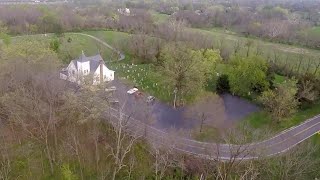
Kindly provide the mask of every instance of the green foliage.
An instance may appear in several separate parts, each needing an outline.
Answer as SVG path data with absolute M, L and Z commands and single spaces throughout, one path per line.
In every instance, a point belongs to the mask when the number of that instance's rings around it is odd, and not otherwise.
M 219 77 L 217 81 L 216 91 L 221 94 L 222 93 L 231 91 L 230 90 L 230 88 L 228 76 L 224 74 L 223 74 L 220 76 Z
M 267 75 L 266 75 L 268 68 L 267 64 L 265 60 L 258 56 L 250 56 L 246 58 L 244 58 L 239 56 L 235 56 L 231 59 L 231 63 L 230 61 L 231 66 L 227 72 L 229 79 L 230 89 L 232 93 L 237 95 L 244 96 L 250 96 L 250 95 L 253 91 L 258 92 L 264 91 L 265 90 L 269 88 L 269 83 L 267 80 Z
M 286 79 L 286 78 L 287 77 L 283 76 L 277 74 L 274 74 L 274 78 L 273 83 L 275 84 L 279 84 L 283 83 Z
M 62 178 L 64 180 L 74 180 L 78 179 L 76 175 L 71 171 L 69 166 L 68 164 L 64 164 L 61 166 Z
M 167 80 L 168 84 L 172 87 L 176 87 L 178 91 L 178 96 L 182 103 L 187 99 L 194 96 L 197 93 L 204 88 L 207 82 L 210 78 L 214 71 L 217 63 L 221 60 L 221 58 L 218 51 L 210 50 L 201 50 L 195 51 L 187 47 L 183 44 L 167 44 L 161 51 L 160 58 L 163 63 L 163 70 L 165 74 L 169 77 Z
M 0 32 L 0 40 L 2 40 L 3 41 L 5 45 L 9 45 L 11 41 L 11 37 L 7 34 L 2 32 Z
M 3 49 L 2 63 L 11 63 L 15 60 L 19 61 L 23 61 L 28 64 L 33 65 L 34 65 L 45 68 L 42 70 L 46 70 L 48 68 L 55 68 L 60 65 L 57 54 L 51 49 L 50 49 L 49 45 L 43 42 L 30 39 L 26 39 L 24 40 L 19 41 L 19 43 L 13 43 Z
M 60 45 L 59 39 L 55 38 L 52 40 L 51 40 L 50 44 L 50 48 L 57 53 L 58 53 Z
M 259 98 L 263 105 L 265 106 L 266 110 L 270 112 L 274 120 L 280 120 L 293 114 L 297 110 L 299 102 L 298 101 L 296 97 L 296 95 L 298 91 L 297 85 L 297 81 L 294 79 L 289 79 L 291 80 L 287 80 L 280 84 L 277 84 L 275 90 L 268 90 L 262 93 L 261 97 Z
M 260 49 L 261 56 L 265 59 L 274 61 L 275 65 L 281 67 L 285 66 L 294 72 L 298 72 L 298 65 L 300 62 L 300 57 L 303 53 L 303 59 L 300 69 L 300 73 L 305 73 L 305 71 L 301 71 L 301 69 L 305 69 L 312 73 L 316 70 L 316 66 L 310 66 L 308 59 L 310 59 L 311 63 L 318 64 L 319 62 L 318 56 L 320 55 L 320 51 L 319 51 L 293 46 L 283 44 L 267 42 L 263 41 L 263 40 L 243 37 L 235 34 L 231 34 L 223 30 L 223 31 L 216 28 L 207 30 L 189 29 L 195 32 L 200 32 L 205 34 L 213 40 L 213 44 L 215 48 L 221 49 L 221 52 L 225 51 L 229 49 L 234 52 L 235 48 L 235 43 L 239 42 L 243 45 L 239 47 L 238 52 L 239 55 L 246 56 L 248 48 L 244 44 L 250 39 L 254 42 L 253 43 L 250 49 L 250 55 L 254 55 L 258 54 L 258 49 Z M 275 54 L 278 57 L 275 61 Z M 316 36 L 312 39 L 314 39 L 320 36 Z M 223 43 L 221 48 L 221 42 Z
M 9 45 L 11 41 L 10 36 L 8 34 L 8 29 L 0 20 L 0 40 L 1 40 L 3 41 L 5 45 Z

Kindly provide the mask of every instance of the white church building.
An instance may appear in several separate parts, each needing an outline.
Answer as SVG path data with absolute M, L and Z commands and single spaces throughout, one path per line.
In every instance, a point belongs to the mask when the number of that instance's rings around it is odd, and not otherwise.
M 86 81 L 92 82 L 93 85 L 97 85 L 101 83 L 102 82 L 106 82 L 114 80 L 114 71 L 110 70 L 106 65 L 103 59 L 100 54 L 98 54 L 94 56 L 86 57 L 84 53 L 82 51 L 82 55 L 77 59 L 71 61 L 67 68 L 64 68 L 60 73 L 60 78 L 66 80 L 73 82 L 75 82 L 80 85 Z

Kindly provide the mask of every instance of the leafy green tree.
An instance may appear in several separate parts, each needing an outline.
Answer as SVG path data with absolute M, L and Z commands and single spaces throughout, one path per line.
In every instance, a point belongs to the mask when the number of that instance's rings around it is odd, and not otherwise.
M 162 67 L 165 73 L 168 77 L 168 82 L 172 88 L 176 88 L 178 97 L 178 101 L 183 102 L 187 98 L 192 97 L 203 88 L 206 84 L 211 74 L 213 74 L 216 63 L 221 60 L 221 58 L 218 51 L 210 50 L 199 50 L 195 51 L 182 44 L 178 43 L 176 44 L 169 44 L 162 49 L 160 55 L 161 62 L 163 62 Z
M 267 72 L 268 68 L 267 64 L 265 60 L 258 56 L 250 56 L 245 58 L 238 56 L 234 56 L 231 60 L 230 65 L 231 63 L 231 68 L 229 68 L 227 74 L 229 78 L 230 89 L 233 94 L 236 94 L 241 96 L 245 96 L 250 95 L 253 91 L 260 92 L 264 91 L 269 88 L 269 83 L 267 79 Z
M 266 110 L 270 112 L 273 118 L 273 119 L 278 121 L 284 118 L 289 116 L 297 110 L 299 103 L 299 102 L 296 97 L 296 95 L 298 91 L 297 84 L 297 80 L 293 79 L 289 79 L 291 80 L 287 80 L 280 84 L 277 84 L 275 89 L 273 90 L 268 90 L 262 93 L 262 94 L 259 98 L 259 99 L 263 105 L 264 105 Z

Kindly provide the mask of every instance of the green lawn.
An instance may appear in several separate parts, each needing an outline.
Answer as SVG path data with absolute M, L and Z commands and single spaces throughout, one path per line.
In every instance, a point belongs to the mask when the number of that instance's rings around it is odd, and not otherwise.
M 59 56 L 64 62 L 68 63 L 69 61 L 78 57 L 81 55 L 82 51 L 84 51 L 85 55 L 88 56 L 97 55 L 99 52 L 106 61 L 110 59 L 111 58 L 112 50 L 104 46 L 100 43 L 93 39 L 89 37 L 81 35 L 75 34 L 68 34 L 68 33 L 62 38 L 61 39 L 61 44 L 59 50 Z
M 77 58 L 81 55 L 82 51 L 88 56 L 95 55 L 99 53 L 101 53 L 101 54 L 105 60 L 109 60 L 112 54 L 112 50 L 104 46 L 100 43 L 93 39 L 89 37 L 77 34 L 65 33 L 64 36 L 60 37 L 56 37 L 56 36 L 52 34 L 48 34 L 47 36 L 41 35 L 24 36 L 15 38 L 13 38 L 12 43 L 19 43 L 19 41 L 24 40 L 40 41 L 46 44 L 49 46 L 50 42 L 57 38 L 59 39 L 60 45 L 58 53 L 58 55 L 61 60 L 64 64 L 68 64 L 72 59 L 76 59 Z
M 114 31 L 85 31 L 87 32 L 82 32 L 84 33 L 92 35 L 106 42 L 112 46 L 118 46 L 119 44 L 119 43 L 123 42 L 129 38 L 130 36 L 130 34 L 122 32 Z

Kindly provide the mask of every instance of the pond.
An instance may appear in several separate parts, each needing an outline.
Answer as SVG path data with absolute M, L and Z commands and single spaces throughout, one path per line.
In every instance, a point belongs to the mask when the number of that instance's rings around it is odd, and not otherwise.
M 207 97 L 203 101 L 184 107 L 175 109 L 170 105 L 156 100 L 152 105 L 146 103 L 147 93 L 140 96 L 126 94 L 127 92 L 133 86 L 127 85 L 120 80 L 114 80 L 111 84 L 112 86 L 116 86 L 117 90 L 115 93 L 115 97 L 119 99 L 120 104 L 123 105 L 125 113 L 135 118 L 155 127 L 164 130 L 173 128 L 176 129 L 191 129 L 200 125 L 202 117 L 205 119 L 204 123 L 209 124 L 217 128 L 227 128 L 232 126 L 253 112 L 259 111 L 259 107 L 246 100 L 229 94 L 217 95 L 211 97 Z

